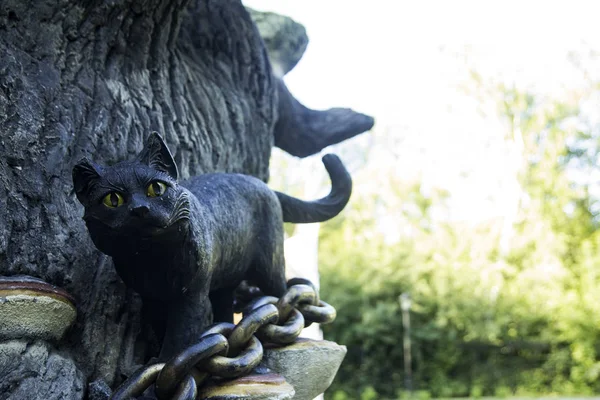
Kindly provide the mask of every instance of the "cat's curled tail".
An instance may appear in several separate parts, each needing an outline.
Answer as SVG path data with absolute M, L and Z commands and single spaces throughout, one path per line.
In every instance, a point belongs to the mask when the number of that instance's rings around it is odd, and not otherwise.
M 327 154 L 321 159 L 327 170 L 331 180 L 331 190 L 328 195 L 320 199 L 312 201 L 304 201 L 279 192 L 275 192 L 279 200 L 282 209 L 284 222 L 299 223 L 307 223 L 322 222 L 331 219 L 341 212 L 349 200 L 352 189 L 352 180 L 348 172 L 339 158 L 333 154 Z

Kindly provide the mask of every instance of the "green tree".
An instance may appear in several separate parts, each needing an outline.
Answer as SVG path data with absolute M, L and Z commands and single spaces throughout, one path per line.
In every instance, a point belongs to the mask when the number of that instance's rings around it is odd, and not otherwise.
M 415 378 L 419 388 L 435 396 L 504 395 L 511 393 L 591 393 L 599 390 L 600 361 L 598 348 L 600 329 L 598 253 L 600 242 L 593 182 L 581 177 L 594 168 L 599 151 L 594 129 L 582 107 L 598 93 L 595 85 L 554 98 L 502 85 L 487 86 L 474 80 L 482 102 L 494 104 L 495 116 L 507 127 L 505 139 L 515 161 L 510 171 L 518 188 L 515 199 L 517 213 L 508 220 L 491 219 L 474 224 L 436 218 L 446 205 L 447 193 L 425 189 L 420 181 L 405 182 L 380 153 L 386 149 L 386 140 L 376 136 L 364 168 L 355 175 L 355 196 L 344 216 L 324 225 L 321 235 L 322 296 L 338 308 L 338 320 L 324 329 L 326 336 L 348 346 L 349 352 L 331 392 L 340 389 L 355 399 L 372 389 L 384 398 L 395 398 L 402 389 L 402 329 L 398 296 L 408 290 L 414 300 L 412 337 Z

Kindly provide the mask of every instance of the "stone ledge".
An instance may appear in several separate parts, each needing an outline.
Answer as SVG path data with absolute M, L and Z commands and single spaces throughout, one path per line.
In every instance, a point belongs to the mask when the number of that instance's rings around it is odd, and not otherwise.
M 330 341 L 321 341 L 302 339 L 289 346 L 265 349 L 262 365 L 283 376 L 294 388 L 296 393 L 294 397 L 295 400 L 310 400 L 322 393 L 330 386 L 347 352 L 346 347 Z

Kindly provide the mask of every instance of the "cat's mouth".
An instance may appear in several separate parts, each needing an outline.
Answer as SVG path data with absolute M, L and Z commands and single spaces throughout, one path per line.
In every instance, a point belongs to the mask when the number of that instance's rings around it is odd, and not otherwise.
M 185 232 L 188 225 L 188 220 L 181 219 L 171 224 L 165 225 L 150 224 L 143 227 L 138 227 L 131 233 L 143 238 L 148 239 L 158 238 L 167 235 L 171 236 L 176 237 L 180 234 Z
M 148 239 L 164 238 L 164 236 L 168 236 L 174 239 L 186 232 L 189 226 L 189 219 L 179 219 L 173 222 L 160 223 L 157 221 L 146 221 L 142 220 L 130 221 L 116 226 L 112 226 L 99 219 L 92 217 L 84 217 L 87 223 L 92 223 L 97 227 L 105 226 L 106 233 L 114 237 L 124 237 Z

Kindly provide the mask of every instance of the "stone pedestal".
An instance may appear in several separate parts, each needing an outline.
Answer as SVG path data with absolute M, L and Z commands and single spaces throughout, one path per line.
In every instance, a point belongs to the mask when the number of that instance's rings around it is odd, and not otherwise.
M 262 375 L 252 375 L 220 383 L 214 383 L 200 390 L 197 398 L 208 400 L 286 400 L 294 398 L 295 390 L 281 375 L 270 373 Z
M 262 364 L 271 370 L 283 376 L 294 388 L 296 393 L 294 397 L 295 400 L 311 400 L 325 391 L 331 384 L 347 351 L 345 347 L 329 341 L 318 341 L 303 339 L 293 344 L 285 347 L 266 349 Z
M 266 348 L 260 369 L 267 369 L 271 372 L 261 375 L 253 375 L 233 380 L 214 383 L 202 389 L 199 394 L 199 398 L 214 400 L 283 400 L 287 399 L 302 400 L 311 400 L 324 392 L 330 385 L 333 380 L 346 353 L 346 348 L 330 341 L 319 341 L 302 339 L 295 343 L 284 347 Z

